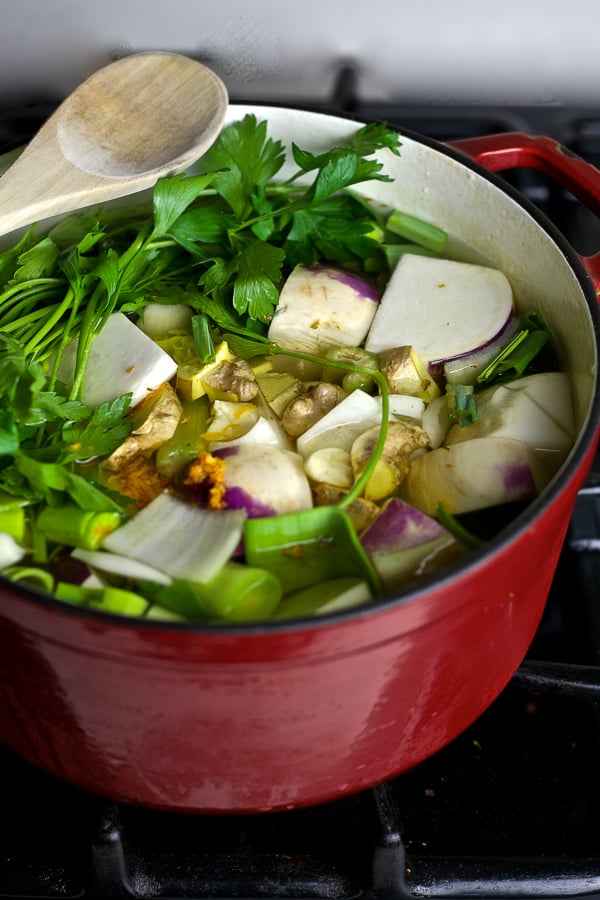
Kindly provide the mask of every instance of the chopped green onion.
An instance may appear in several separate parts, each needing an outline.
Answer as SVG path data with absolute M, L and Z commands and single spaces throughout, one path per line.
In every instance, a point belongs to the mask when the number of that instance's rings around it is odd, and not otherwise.
M 215 361 L 215 350 L 207 316 L 202 313 L 192 316 L 192 331 L 199 359 L 205 364 Z
M 447 232 L 440 228 L 399 210 L 393 210 L 387 219 L 385 226 L 387 230 L 436 253 L 442 252 L 446 245 L 448 238 Z
M 516 378 L 523 375 L 532 362 L 549 340 L 549 332 L 541 330 L 521 330 L 513 339 L 492 361 L 478 377 L 478 383 L 485 384 L 500 379 Z
M 54 593 L 58 599 L 75 604 L 101 609 L 102 611 L 120 615 L 141 617 L 145 615 L 149 607 L 148 601 L 139 595 L 130 591 L 112 587 L 90 588 L 66 582 L 59 582 Z

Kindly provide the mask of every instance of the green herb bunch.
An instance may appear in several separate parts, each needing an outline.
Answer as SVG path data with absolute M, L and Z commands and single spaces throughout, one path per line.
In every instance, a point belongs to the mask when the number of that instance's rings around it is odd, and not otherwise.
M 298 263 L 324 262 L 387 276 L 387 260 L 376 235 L 382 226 L 379 216 L 351 187 L 370 180 L 389 180 L 376 154 L 383 149 L 399 154 L 399 136 L 384 125 L 362 126 L 340 144 L 316 155 L 293 145 L 290 152 L 297 170 L 282 178 L 286 152 L 282 143 L 267 136 L 267 123 L 250 115 L 226 128 L 196 173 L 159 180 L 153 192 L 152 208 L 114 205 L 100 211 L 83 211 L 66 217 L 42 237 L 33 225 L 16 244 L 0 254 L 0 385 L 3 401 L 0 417 L 0 491 L 53 505 L 69 500 L 86 509 L 114 509 L 119 501 L 75 469 L 82 460 L 111 453 L 130 432 L 129 395 L 92 410 L 80 402 L 86 363 L 93 340 L 113 312 L 140 313 L 148 302 L 185 303 L 210 320 L 212 329 L 238 337 L 235 352 L 259 353 L 285 277 Z M 75 338 L 79 339 L 74 381 L 70 391 L 56 379 L 63 350 Z

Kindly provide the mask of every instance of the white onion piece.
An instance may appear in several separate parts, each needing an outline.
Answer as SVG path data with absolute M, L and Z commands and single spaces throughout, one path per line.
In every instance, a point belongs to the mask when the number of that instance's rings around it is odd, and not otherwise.
M 152 582 L 164 585 L 172 584 L 172 578 L 163 571 L 125 555 L 121 555 L 104 551 L 93 551 L 77 548 L 71 552 L 71 556 L 86 564 L 90 569 L 127 578 Z
M 156 567 L 176 579 L 202 582 L 209 581 L 233 555 L 241 539 L 246 512 L 242 509 L 214 511 L 196 507 L 168 493 L 164 492 L 122 526 L 109 535 L 102 544 L 105 549 L 124 555 Z

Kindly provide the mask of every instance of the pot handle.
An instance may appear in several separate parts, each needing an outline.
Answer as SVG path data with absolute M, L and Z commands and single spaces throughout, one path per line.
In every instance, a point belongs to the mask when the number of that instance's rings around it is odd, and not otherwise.
M 545 136 L 533 136 L 518 132 L 511 132 L 448 142 L 450 146 L 465 154 L 489 171 L 495 172 L 522 167 L 539 170 L 550 176 L 568 190 L 592 212 L 600 217 L 600 172 L 596 167 L 582 159 L 553 139 Z M 581 261 L 595 284 L 596 291 L 600 296 L 600 252 L 588 257 L 580 256 Z

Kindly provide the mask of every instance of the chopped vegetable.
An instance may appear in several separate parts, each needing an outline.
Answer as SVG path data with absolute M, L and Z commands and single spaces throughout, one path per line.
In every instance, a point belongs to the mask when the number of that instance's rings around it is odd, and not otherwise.
M 130 392 L 133 407 L 146 398 L 148 394 L 173 377 L 178 369 L 174 360 L 136 326 L 123 313 L 115 313 L 109 317 L 104 327 L 92 343 L 85 370 L 85 376 L 81 376 L 81 391 L 75 376 L 79 341 L 75 340 L 65 348 L 56 372 L 57 377 L 71 387 L 73 396 L 78 397 L 80 392 L 82 402 L 92 407 Z
M 472 510 L 527 501 L 538 494 L 561 465 L 576 438 L 568 377 L 560 372 L 550 332 L 537 310 L 516 313 L 509 281 L 500 270 L 442 258 L 448 235 L 436 225 L 394 209 L 384 214 L 351 186 L 386 178 L 377 150 L 399 151 L 398 137 L 384 126 L 366 126 L 317 155 L 293 145 L 284 180 L 275 181 L 285 161 L 284 145 L 267 135 L 267 123 L 248 116 L 226 128 L 195 175 L 161 179 L 154 188 L 152 212 L 115 209 L 71 215 L 40 239 L 33 228 L 0 258 L 0 391 L 0 567 L 5 577 L 40 587 L 87 609 L 168 622 L 244 622 L 330 613 L 370 602 L 480 546 L 458 517 Z
M 361 534 L 361 543 L 375 566 L 386 590 L 397 589 L 408 581 L 455 560 L 461 555 L 461 548 L 453 536 L 434 518 L 398 498 L 388 500 L 376 520 Z
M 230 557 L 238 545 L 242 535 L 243 522 L 246 516 L 243 509 L 233 509 L 217 512 L 196 507 L 164 491 L 149 505 L 104 540 L 103 547 L 112 552 L 126 556 L 155 567 L 173 577 L 193 581 L 207 581 L 214 577 Z
M 469 353 L 495 339 L 506 326 L 513 313 L 513 298 L 511 286 L 505 275 L 497 269 L 458 261 L 413 255 L 406 255 L 401 258 L 386 287 L 365 344 L 367 350 L 378 353 L 398 346 L 411 345 L 425 366 Z
M 299 266 L 294 269 L 287 279 L 281 291 L 279 302 L 268 331 L 269 339 L 283 348 L 323 356 L 330 347 L 342 344 L 352 346 L 360 345 L 368 331 L 376 311 L 379 294 L 374 285 L 350 272 L 335 268 L 320 265 L 311 267 Z

